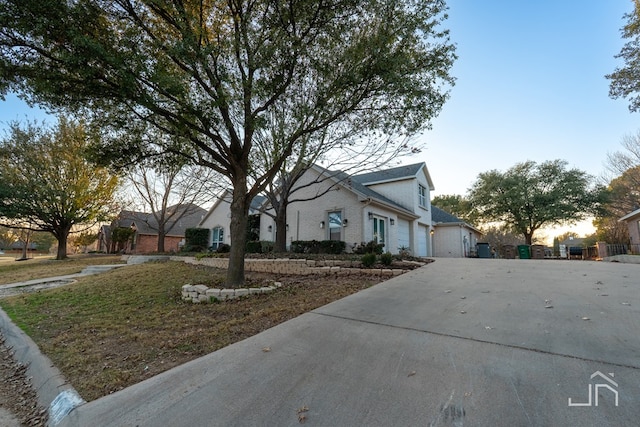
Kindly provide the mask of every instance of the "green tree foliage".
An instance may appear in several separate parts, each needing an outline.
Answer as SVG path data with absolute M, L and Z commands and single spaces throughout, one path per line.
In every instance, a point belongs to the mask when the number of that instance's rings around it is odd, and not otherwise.
M 294 0 L 287 3 L 268 0 L 247 1 L 167 2 L 136 0 L 52 2 L 37 0 L 0 0 L 0 89 L 19 91 L 33 101 L 55 107 L 82 108 L 113 137 L 98 150 L 103 158 L 128 160 L 159 152 L 186 157 L 190 162 L 211 168 L 223 175 L 233 188 L 230 233 L 232 241 L 227 281 L 230 286 L 244 283 L 244 245 L 250 201 L 264 190 L 301 142 L 331 126 L 349 135 L 352 128 L 367 130 L 364 134 L 411 134 L 425 128 L 441 109 L 453 80 L 448 74 L 455 56 L 454 48 L 442 26 L 446 8 L 444 0 L 330 0 L 326 1 Z M 252 176 L 256 135 L 270 134 L 272 126 L 284 126 L 283 139 L 272 147 L 274 161 L 260 173 Z M 172 138 L 157 140 L 146 137 L 149 127 L 168 133 Z
M 470 201 L 465 196 L 459 195 L 443 195 L 432 198 L 431 204 L 461 219 L 470 224 L 475 225 L 478 220 L 477 213 L 473 208 Z
M 597 229 L 596 236 L 597 240 L 613 244 L 628 244 L 630 239 L 627 224 L 619 221 L 621 217 L 640 207 L 640 166 L 630 168 L 624 172 L 619 176 L 611 180 L 608 187 L 608 197 L 601 210 L 594 220 L 594 225 Z
M 500 222 L 524 237 L 526 244 L 531 244 L 535 231 L 545 226 L 568 224 L 578 222 L 595 213 L 603 199 L 603 189 L 592 185 L 592 178 L 584 172 L 577 169 L 567 169 L 567 161 L 555 160 L 538 164 L 532 161 L 517 164 L 505 172 L 494 170 L 480 174 L 469 193 L 469 198 L 480 219 L 487 222 Z
M 622 29 L 622 35 L 627 41 L 616 58 L 624 60 L 624 65 L 615 69 L 614 72 L 606 76 L 610 81 L 610 86 L 609 95 L 613 98 L 625 98 L 629 100 L 629 109 L 635 113 L 640 107 L 640 75 L 638 72 L 640 69 L 640 2 L 634 1 L 634 10 L 624 15 L 626 22 Z
M 0 215 L 3 225 L 53 233 L 58 243 L 57 259 L 66 259 L 68 235 L 75 225 L 91 225 L 107 219 L 118 180 L 103 168 L 95 167 L 82 156 L 90 140 L 83 124 L 74 122 L 61 117 L 56 128 L 50 129 L 30 123 L 23 128 L 17 123 L 11 124 L 9 136 L 0 143 Z

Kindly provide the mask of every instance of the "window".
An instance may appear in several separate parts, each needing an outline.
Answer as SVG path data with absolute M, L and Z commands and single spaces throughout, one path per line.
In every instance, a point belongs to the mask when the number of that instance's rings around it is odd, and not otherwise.
M 384 218 L 374 217 L 373 220 L 373 239 L 376 243 L 386 245 L 386 241 L 385 236 L 386 238 L 385 226 L 386 222 Z
M 224 233 L 223 228 L 218 226 L 212 229 L 212 244 L 211 246 L 213 250 L 217 250 L 223 243 L 224 241 Z
M 427 199 L 426 195 L 427 195 L 426 189 L 427 188 L 422 185 L 419 184 L 418 194 L 419 200 L 419 205 L 423 207 L 427 207 Z
M 342 224 L 343 226 L 342 217 L 342 211 L 334 211 L 328 213 L 329 233 L 329 240 L 334 240 L 338 241 L 342 240 L 341 235 L 342 237 Z

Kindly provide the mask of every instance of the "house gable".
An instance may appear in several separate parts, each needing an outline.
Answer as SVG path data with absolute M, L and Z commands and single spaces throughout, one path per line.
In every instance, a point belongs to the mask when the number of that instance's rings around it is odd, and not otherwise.
M 619 222 L 625 222 L 627 225 L 631 242 L 629 243 L 636 245 L 640 245 L 640 209 L 638 209 L 620 218 Z

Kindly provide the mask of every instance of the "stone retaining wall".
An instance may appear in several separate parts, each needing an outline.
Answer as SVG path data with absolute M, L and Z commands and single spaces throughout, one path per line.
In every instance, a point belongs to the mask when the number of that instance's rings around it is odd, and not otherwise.
M 274 282 L 272 286 L 256 288 L 221 289 L 213 288 L 209 288 L 205 285 L 193 285 L 187 284 L 182 286 L 182 299 L 186 301 L 190 301 L 194 303 L 206 303 L 216 301 L 223 301 L 238 298 L 243 296 L 270 292 L 282 286 L 281 282 Z
M 355 263 L 350 261 L 332 260 L 325 260 L 321 261 L 300 259 L 291 259 L 283 258 L 281 259 L 245 259 L 245 271 L 270 273 L 275 274 L 290 275 L 339 275 L 368 274 L 373 276 L 386 277 L 390 277 L 400 275 L 410 270 L 403 269 L 389 269 L 391 268 L 375 269 L 351 268 Z M 224 269 L 228 268 L 228 258 L 202 258 L 174 256 L 170 259 L 176 261 L 180 261 L 196 265 L 204 265 Z
M 300 259 L 245 259 L 245 271 L 259 272 L 286 275 L 338 275 L 367 274 L 380 277 L 390 277 L 400 275 L 410 270 L 403 269 L 372 269 L 352 268 L 352 261 L 328 260 L 321 261 Z M 196 303 L 206 303 L 214 301 L 223 301 L 253 294 L 270 292 L 282 286 L 281 282 L 274 282 L 272 286 L 256 288 L 223 289 L 209 288 L 205 285 L 195 285 L 187 284 L 182 287 L 182 299 Z M 171 261 L 180 261 L 195 265 L 204 265 L 224 269 L 228 268 L 228 258 L 203 258 L 172 256 Z

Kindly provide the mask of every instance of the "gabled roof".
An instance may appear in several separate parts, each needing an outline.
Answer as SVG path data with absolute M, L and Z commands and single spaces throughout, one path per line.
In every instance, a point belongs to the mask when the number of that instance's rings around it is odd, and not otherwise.
M 179 212 L 174 216 L 181 217 L 176 221 L 169 221 L 166 227 L 169 230 L 166 236 L 184 236 L 187 228 L 195 227 L 200 221 L 202 216 L 206 214 L 205 210 L 198 206 L 193 204 L 182 204 L 173 206 L 166 208 L 169 212 L 177 210 Z M 122 211 L 113 225 L 115 227 L 130 227 L 134 225 L 138 234 L 145 235 L 158 235 L 158 222 L 152 213 L 129 211 Z
M 202 217 L 198 222 L 196 226 L 199 226 L 206 221 L 206 220 L 217 208 L 222 202 L 229 203 L 226 199 L 232 195 L 232 190 L 226 189 L 216 197 L 216 201 L 206 213 Z M 250 204 L 249 215 L 253 214 L 258 212 L 258 211 L 267 200 L 266 196 L 258 195 L 252 199 Z
M 393 168 L 377 171 L 354 175 L 352 179 L 363 184 L 369 185 L 381 183 L 390 182 L 415 178 L 423 169 L 430 189 L 433 190 L 434 186 L 427 168 L 424 162 L 414 164 L 401 166 Z
M 640 209 L 638 209 L 626 215 L 619 219 L 619 221 L 625 221 L 633 218 L 637 216 L 640 216 Z
M 332 171 L 324 168 L 318 165 L 313 165 L 312 168 L 347 189 L 353 192 L 361 198 L 364 199 L 370 199 L 399 211 L 405 215 L 414 218 L 418 217 L 414 212 L 398 203 L 373 190 L 356 180 L 354 176 L 350 176 L 344 172 L 340 171 Z
M 432 221 L 435 223 L 460 223 L 465 222 L 452 214 L 443 210 L 432 204 L 431 206 L 432 210 Z
M 432 204 L 431 207 L 432 221 L 435 226 L 442 225 L 460 225 L 472 229 L 480 234 L 484 234 L 480 230 L 468 223 L 452 214 L 441 209 L 437 207 Z

